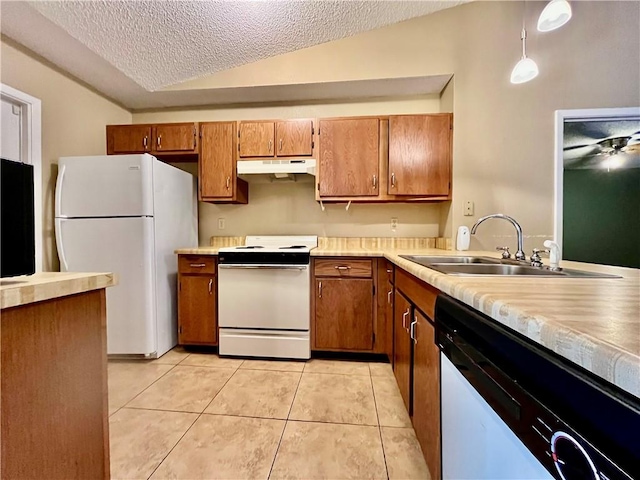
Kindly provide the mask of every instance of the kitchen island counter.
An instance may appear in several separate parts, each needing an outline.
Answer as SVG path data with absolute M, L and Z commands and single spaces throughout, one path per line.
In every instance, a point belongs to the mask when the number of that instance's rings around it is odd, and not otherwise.
M 61 272 L 43 272 L 28 276 L 21 276 L 2 279 L 0 283 L 0 309 L 4 309 L 67 296 L 79 293 L 102 289 L 115 285 L 117 281 L 115 275 L 111 273 L 83 273 Z
M 0 285 L 1 313 L 1 438 L 2 438 L 0 478 L 63 478 L 68 479 L 101 478 L 108 479 L 110 475 L 107 385 L 106 317 L 106 288 L 117 284 L 112 273 L 68 273 L 48 272 L 26 276 L 3 279 Z

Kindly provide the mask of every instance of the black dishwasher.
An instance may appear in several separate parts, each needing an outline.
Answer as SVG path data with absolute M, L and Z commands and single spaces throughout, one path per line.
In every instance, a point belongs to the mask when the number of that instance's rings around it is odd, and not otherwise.
M 553 477 L 562 480 L 617 480 L 640 479 L 640 402 L 637 398 L 474 309 L 442 293 L 437 299 L 435 312 L 436 339 L 441 351 L 441 361 L 450 361 L 464 378 Z M 446 456 L 443 443 L 443 465 Z M 446 427 L 443 419 L 443 435 Z

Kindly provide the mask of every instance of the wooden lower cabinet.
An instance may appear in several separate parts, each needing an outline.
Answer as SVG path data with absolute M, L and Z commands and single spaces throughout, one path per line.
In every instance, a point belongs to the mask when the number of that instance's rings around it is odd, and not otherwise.
M 394 343 L 393 366 L 394 372 L 399 389 L 408 412 L 411 412 L 411 350 L 412 346 L 408 328 L 409 328 L 411 317 L 412 306 L 405 296 L 396 290 L 395 294 L 394 313 Z
M 441 477 L 440 465 L 441 461 L 440 448 L 440 382 L 439 349 L 435 342 L 435 329 L 433 324 L 424 316 L 416 310 L 414 317 L 416 323 L 414 328 L 413 389 L 413 401 L 412 422 L 430 472 L 431 478 L 435 480 Z
M 316 280 L 315 317 L 315 349 L 326 350 L 371 351 L 374 345 L 373 331 L 374 313 L 374 286 L 373 279 L 335 278 L 327 278 L 321 277 Z
M 181 255 L 179 261 L 178 296 L 178 342 L 182 345 L 203 345 L 214 346 L 218 344 L 217 312 L 217 288 L 215 270 L 215 262 L 211 261 L 212 256 L 204 260 L 197 256 Z M 195 273 L 188 273 L 197 268 L 202 268 L 203 272 Z
M 440 426 L 440 352 L 435 340 L 434 311 L 438 290 L 403 270 L 396 268 L 394 278 L 395 296 L 394 303 L 394 372 L 399 389 L 411 418 L 417 438 L 421 446 L 432 480 L 441 479 Z

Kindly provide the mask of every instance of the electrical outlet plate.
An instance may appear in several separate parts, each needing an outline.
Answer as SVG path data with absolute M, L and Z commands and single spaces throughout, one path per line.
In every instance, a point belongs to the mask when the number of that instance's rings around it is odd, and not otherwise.
M 473 216 L 474 214 L 474 202 L 472 201 L 466 201 L 464 205 L 464 216 Z
M 398 224 L 398 220 L 396 217 L 392 217 L 394 218 L 391 218 L 391 230 L 394 231 L 397 229 Z
M 224 230 L 225 228 L 225 218 L 218 218 L 218 229 L 220 230 Z

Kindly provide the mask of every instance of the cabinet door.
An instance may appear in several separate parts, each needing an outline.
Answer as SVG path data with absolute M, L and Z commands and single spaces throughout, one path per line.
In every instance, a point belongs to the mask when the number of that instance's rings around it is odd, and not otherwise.
M 377 196 L 379 191 L 379 119 L 365 119 L 321 120 L 319 126 L 319 175 L 318 182 L 319 196 L 324 197 Z
M 394 374 L 406 407 L 410 412 L 411 398 L 410 394 L 411 386 L 411 341 L 408 330 L 411 320 L 411 312 L 412 308 L 410 302 L 396 289 L 394 303 Z
M 217 344 L 216 297 L 216 287 L 215 276 L 199 275 L 181 275 L 179 281 L 178 312 L 179 334 L 179 343 L 188 345 L 193 344 L 200 344 L 213 345 Z
M 416 434 L 423 451 L 432 479 L 440 479 L 440 392 L 439 349 L 435 343 L 435 328 L 427 319 L 416 311 L 415 316 L 416 324 L 414 328 L 413 392 L 413 411 L 412 420 Z
M 235 183 L 235 151 L 236 145 L 235 122 L 201 123 L 201 151 L 199 161 L 199 191 L 201 200 L 232 199 L 234 194 Z
M 274 156 L 274 122 L 264 122 L 240 122 L 239 133 L 240 157 L 270 157 Z
M 197 152 L 197 127 L 195 123 L 183 123 L 179 124 L 162 124 L 154 126 L 154 134 L 155 142 L 153 146 L 154 152 Z
M 301 156 L 308 156 L 312 155 L 312 132 L 313 126 L 311 120 L 289 120 L 287 121 L 280 121 L 276 123 L 276 156 L 280 157 Z
M 148 125 L 109 125 L 107 128 L 107 154 L 119 154 L 142 153 L 151 151 L 151 127 Z
M 437 196 L 449 194 L 451 159 L 451 114 L 395 116 L 389 117 L 389 174 L 388 193 L 392 195 Z
M 358 279 L 316 278 L 315 318 L 315 348 L 320 350 L 324 349 L 335 350 L 373 350 L 373 330 L 374 306 L 373 279 Z

